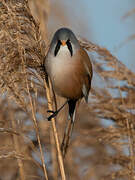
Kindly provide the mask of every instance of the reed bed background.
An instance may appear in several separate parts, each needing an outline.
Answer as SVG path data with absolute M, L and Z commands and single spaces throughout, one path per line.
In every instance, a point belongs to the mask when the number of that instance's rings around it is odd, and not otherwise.
M 24 180 L 51 179 L 55 180 L 59 179 L 76 180 L 134 180 L 135 178 L 135 124 L 134 120 L 135 116 L 135 87 L 135 74 L 105 48 L 99 46 L 83 38 L 79 39 L 82 46 L 89 51 L 94 53 L 94 57 L 92 60 L 95 74 L 100 76 L 105 84 L 105 87 L 96 87 L 93 85 L 90 95 L 88 105 L 82 100 L 77 112 L 77 118 L 73 134 L 69 148 L 63 164 L 65 172 L 58 168 L 63 165 L 60 161 L 60 155 L 56 146 L 54 135 L 53 123 L 47 121 L 47 112 L 48 106 L 46 97 L 50 97 L 49 102 L 52 100 L 52 96 L 48 93 L 48 89 L 46 89 L 44 78 L 45 77 L 43 65 L 44 59 L 49 43 L 49 39 L 47 25 L 47 19 L 51 10 L 49 7 L 49 0 L 0 0 L 0 98 L 0 180 Z M 57 132 L 59 136 L 59 140 L 61 143 L 65 121 L 66 114 L 67 108 L 58 117 L 56 122 Z M 103 121 L 109 122 L 109 126 L 101 122 Z M 59 105 L 63 100 L 58 97 Z M 67 20 L 63 13 L 63 21 Z M 67 177 L 61 176 L 62 173 Z M 57 7 L 56 14 L 59 11 Z

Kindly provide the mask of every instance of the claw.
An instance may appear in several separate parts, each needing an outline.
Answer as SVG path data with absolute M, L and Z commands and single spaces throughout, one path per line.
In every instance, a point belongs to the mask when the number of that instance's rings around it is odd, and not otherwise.
M 55 111 L 51 110 L 47 110 L 47 113 L 55 113 Z
M 51 115 L 47 118 L 49 122 L 52 118 L 54 118 L 58 113 L 58 111 L 53 111 L 49 110 L 46 112 L 52 113 L 52 115 Z
M 46 112 L 51 113 L 53 114 L 51 115 L 47 118 L 48 120 L 49 121 L 56 116 L 59 112 L 68 102 L 68 99 L 59 109 L 55 111 L 49 110 Z

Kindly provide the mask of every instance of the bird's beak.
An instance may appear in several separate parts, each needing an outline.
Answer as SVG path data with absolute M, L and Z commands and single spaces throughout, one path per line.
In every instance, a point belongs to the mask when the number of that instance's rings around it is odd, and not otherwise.
M 62 46 L 65 46 L 66 45 L 66 41 L 62 40 L 61 42 Z

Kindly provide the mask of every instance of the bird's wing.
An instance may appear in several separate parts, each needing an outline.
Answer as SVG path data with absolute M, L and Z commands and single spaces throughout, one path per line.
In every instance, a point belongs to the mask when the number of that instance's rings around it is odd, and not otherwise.
M 93 74 L 92 68 L 91 57 L 90 59 L 86 51 L 82 48 L 80 48 L 80 51 L 79 49 L 81 56 L 80 55 L 81 59 L 80 57 L 81 64 L 84 66 L 82 67 L 84 70 L 84 83 L 82 88 L 83 94 L 87 103 L 88 99 L 88 97 L 91 86 L 91 82 Z

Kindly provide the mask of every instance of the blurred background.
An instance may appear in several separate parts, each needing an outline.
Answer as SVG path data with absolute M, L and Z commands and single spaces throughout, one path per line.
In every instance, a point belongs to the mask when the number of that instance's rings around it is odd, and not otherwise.
M 125 64 L 131 69 L 134 70 L 134 41 L 126 42 L 130 36 L 134 34 L 134 28 L 135 24 L 134 19 L 134 13 L 130 18 L 125 15 L 132 10 L 134 6 L 134 1 L 132 0 L 129 1 L 125 0 L 104 0 L 100 1 L 96 0 L 94 1 L 90 0 L 78 1 L 77 0 L 71 1 L 65 1 L 59 0 L 58 2 L 54 0 L 50 0 L 50 14 L 48 18 L 48 28 L 51 29 L 51 33 L 60 27 L 67 26 L 69 27 L 79 36 L 85 37 L 87 39 L 102 46 L 107 48 L 109 51 L 115 55 Z M 63 14 L 61 17 L 61 12 Z
M 0 98 L 0 180 L 28 180 L 45 179 L 44 164 L 45 162 L 47 174 L 49 180 L 59 180 L 61 177 L 58 162 L 58 156 L 55 145 L 51 126 L 47 119 L 48 114 L 46 112 L 48 108 L 44 84 L 44 73 L 41 69 L 48 46 L 55 31 L 59 28 L 65 26 L 70 27 L 79 39 L 81 44 L 88 52 L 93 57 L 92 60 L 94 75 L 92 82 L 92 88 L 89 97 L 89 103 L 87 104 L 82 100 L 77 111 L 76 121 L 72 138 L 67 154 L 64 160 L 65 173 L 68 180 L 135 180 L 135 121 L 135 81 L 134 64 L 135 28 L 135 2 L 132 0 L 129 1 L 125 0 L 83 0 L 67 0 L 33 0 L 25 1 L 11 0 L 4 1 L 0 0 L 0 5 Z M 60 141 L 62 140 L 67 112 L 67 106 L 57 118 L 57 128 Z M 44 157 L 41 154 L 40 142 L 41 144 Z M 58 105 L 63 101 L 58 99 Z

